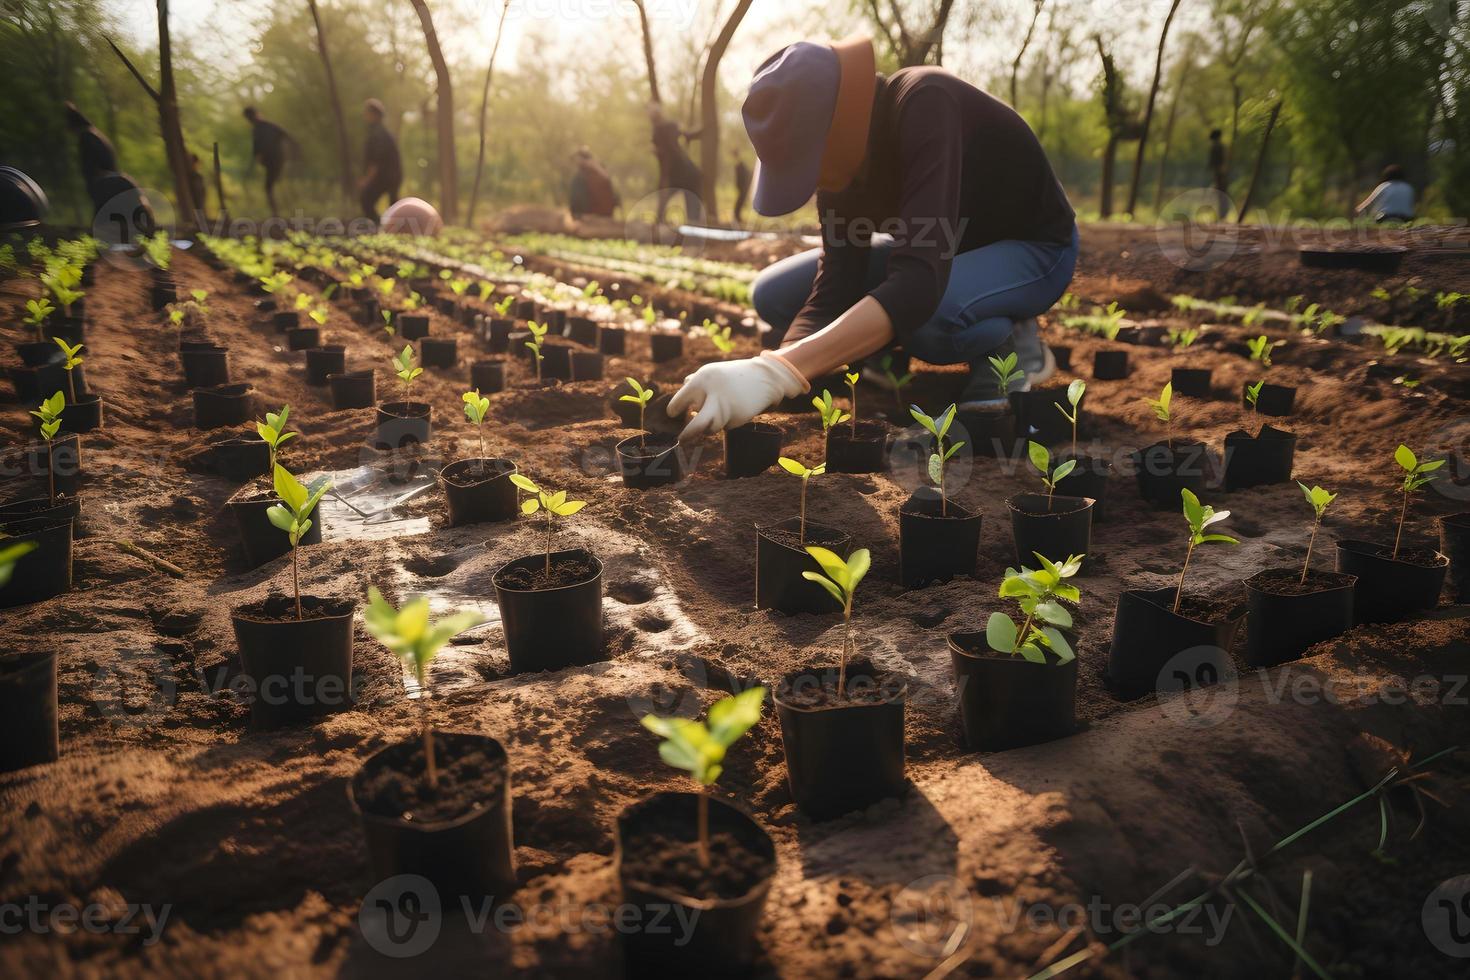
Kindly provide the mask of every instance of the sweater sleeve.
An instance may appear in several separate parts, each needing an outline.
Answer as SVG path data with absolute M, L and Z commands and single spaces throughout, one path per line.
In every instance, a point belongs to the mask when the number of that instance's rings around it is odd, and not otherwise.
M 837 195 L 818 193 L 817 205 L 821 221 L 823 246 L 819 257 L 812 289 L 802 309 L 785 335 L 787 342 L 800 339 L 827 326 L 863 297 L 870 251 L 870 237 L 866 235 L 860 238 L 854 234 L 864 226 L 847 221 Z
M 952 96 L 938 87 L 922 87 L 913 92 L 900 109 L 898 125 L 899 165 L 899 194 L 893 250 L 889 254 L 885 279 L 869 292 L 886 309 L 898 338 L 905 338 L 933 316 L 946 289 L 955 248 L 963 232 L 958 213 L 964 152 L 960 108 Z

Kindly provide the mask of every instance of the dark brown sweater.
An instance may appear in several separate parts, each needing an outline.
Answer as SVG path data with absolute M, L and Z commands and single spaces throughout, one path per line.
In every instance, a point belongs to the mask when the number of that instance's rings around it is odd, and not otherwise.
M 1070 244 L 1076 217 L 1034 133 L 1011 107 L 938 67 L 903 68 L 878 83 L 866 158 L 856 179 L 847 189 L 816 195 L 824 243 L 812 292 L 786 337 L 792 340 L 823 328 L 864 296 L 869 258 L 869 240 L 873 231 L 891 233 L 895 239 L 884 281 L 867 292 L 885 308 L 901 340 L 932 317 L 946 289 L 954 255 L 1005 239 Z

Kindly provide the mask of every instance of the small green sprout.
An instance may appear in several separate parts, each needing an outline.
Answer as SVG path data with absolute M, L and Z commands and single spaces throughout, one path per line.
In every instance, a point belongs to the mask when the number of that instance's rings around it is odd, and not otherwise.
M 511 482 L 520 489 L 533 496 L 521 502 L 521 510 L 523 514 L 529 516 L 540 510 L 545 511 L 546 543 L 545 574 L 549 576 L 551 572 L 551 552 L 553 537 L 553 517 L 571 517 L 587 506 L 585 501 L 567 499 L 566 491 L 551 493 L 542 490 L 530 479 L 518 473 L 510 475 Z
M 1072 472 L 1076 466 L 1075 458 L 1061 462 L 1052 470 L 1050 453 L 1045 445 L 1029 440 L 1027 446 L 1029 462 L 1040 472 L 1042 480 L 1047 492 L 1047 510 L 1051 512 L 1053 497 L 1058 483 Z
M 1180 574 L 1172 611 L 1177 614 L 1180 608 L 1185 577 L 1193 551 L 1198 546 L 1210 543 L 1239 544 L 1238 540 L 1226 535 L 1206 532 L 1208 528 L 1229 518 L 1230 514 L 1228 510 L 1216 512 L 1211 506 L 1201 504 L 1196 495 L 1187 488 L 1182 488 L 1183 513 L 1188 523 L 1190 534 L 1186 555 Z
M 819 413 L 824 434 L 829 439 L 833 428 L 849 420 L 851 416 L 834 403 L 830 390 L 824 389 L 820 398 L 812 398 L 812 403 Z
M 646 408 L 654 394 L 653 389 L 645 387 L 632 377 L 627 377 L 626 381 L 633 390 L 634 394 L 620 396 L 619 401 L 638 404 L 639 413 L 640 448 L 645 447 L 646 423 Z
M 643 321 L 650 326 L 656 322 L 657 318 L 657 312 L 651 305 L 644 307 L 641 316 Z
M 369 632 L 394 654 L 412 666 L 421 694 L 421 731 L 425 756 L 425 776 L 430 789 L 438 788 L 438 780 L 428 702 L 429 688 L 427 671 L 437 653 L 454 636 L 487 621 L 479 613 L 466 610 L 455 613 L 436 622 L 430 622 L 430 605 L 427 597 L 420 597 L 405 603 L 401 609 L 393 609 L 376 587 L 369 587 L 369 607 L 364 611 L 364 625 Z
M 1303 492 L 1307 501 L 1314 511 L 1314 521 L 1310 535 L 1308 547 L 1299 584 L 1305 584 L 1309 569 L 1315 538 L 1320 527 L 1327 507 L 1336 499 L 1337 494 L 1329 492 L 1319 486 L 1308 487 L 1298 480 L 1298 485 Z
M 861 377 L 860 372 L 849 371 L 844 364 L 844 381 L 849 390 L 850 406 L 850 416 L 851 436 L 855 440 L 857 436 L 857 385 Z
M 1247 346 L 1249 350 L 1251 360 L 1259 362 L 1263 368 L 1269 368 L 1272 364 L 1271 353 L 1274 345 L 1266 335 L 1261 335 L 1247 340 Z
M 1266 308 L 1264 303 L 1260 303 L 1246 312 L 1241 319 L 1242 325 L 1248 327 L 1257 327 L 1260 323 L 1264 321 Z
M 1007 398 L 1012 385 L 1025 380 L 1025 372 L 1018 368 L 1018 355 L 1014 351 L 1002 357 L 992 356 L 988 358 L 992 371 L 997 383 L 998 396 L 1002 399 Z
M 799 518 L 799 541 L 804 547 L 806 520 L 806 500 L 808 483 L 811 477 L 824 474 L 826 469 L 826 462 L 810 468 L 796 460 L 788 457 L 780 457 L 777 462 L 785 471 L 800 478 L 801 484 Z
M 85 345 L 80 343 L 74 345 L 68 344 L 63 338 L 52 338 L 64 354 L 65 360 L 63 366 L 67 373 L 69 400 L 72 404 L 76 404 L 77 398 L 73 371 L 78 366 L 82 364 L 85 360 L 79 355 Z
M 854 644 L 851 623 L 853 601 L 856 590 L 872 564 L 869 549 L 857 549 L 844 561 L 840 556 L 828 549 L 816 546 L 807 546 L 805 550 L 820 566 L 821 572 L 803 571 L 803 578 L 821 585 L 843 609 L 844 623 L 844 638 L 839 666 L 839 676 L 836 696 L 839 701 L 844 697 L 847 664 Z
M 764 687 L 756 686 L 716 702 L 708 711 L 708 725 L 699 721 L 677 717 L 664 718 L 649 714 L 640 719 L 643 726 L 665 740 L 659 747 L 660 758 L 672 767 L 689 773 L 699 785 L 697 814 L 700 862 L 707 867 L 710 861 L 707 788 L 715 783 L 723 772 L 723 764 L 728 748 L 760 720 L 766 692 Z
M 952 404 L 937 417 L 930 417 L 915 405 L 910 406 L 910 414 L 919 424 L 935 438 L 935 450 L 929 457 L 927 469 L 929 477 L 937 486 L 941 501 L 941 516 L 947 516 L 947 498 L 945 482 L 946 463 L 964 446 L 965 442 L 955 442 L 946 448 L 945 440 L 957 414 L 957 406 Z
M 894 390 L 896 403 L 901 411 L 904 403 L 903 391 L 912 381 L 914 377 L 913 372 L 907 372 L 902 375 L 897 375 L 893 369 L 893 357 L 886 354 L 880 359 L 879 367 Z
M 381 317 L 384 322 L 384 331 L 390 338 L 396 334 L 396 330 L 393 324 L 393 311 L 388 308 L 381 308 L 379 312 Z
M 548 326 L 534 321 L 528 321 L 527 327 L 532 336 L 531 340 L 525 342 L 525 346 L 533 352 L 536 375 L 536 379 L 538 383 L 542 380 L 542 364 L 543 360 L 542 343 L 548 331 Z
M 493 284 L 487 281 L 481 281 L 476 285 L 478 301 L 483 302 L 487 302 L 494 288 Z
M 267 516 L 272 525 L 288 534 L 292 551 L 292 574 L 298 622 L 303 618 L 299 577 L 299 543 L 312 527 L 311 515 L 322 497 L 332 484 L 325 478 L 314 482 L 309 487 L 302 484 L 279 463 L 273 466 L 274 489 L 281 503 L 268 507 Z
M 470 285 L 470 281 L 462 278 L 454 278 L 449 281 L 449 285 L 451 290 L 456 297 L 462 298 L 467 291 Z
M 1265 382 L 1264 377 L 1253 384 L 1247 385 L 1245 389 L 1245 400 L 1250 407 L 1253 415 L 1257 412 L 1258 401 Z
M 1173 328 L 1168 331 L 1167 338 L 1171 346 L 1177 350 L 1185 350 L 1194 344 L 1200 336 L 1200 330 L 1193 328 Z
M 1290 315 L 1295 315 L 1305 301 L 1305 296 L 1298 294 L 1287 297 L 1284 303 L 1283 311 Z
M 1416 456 L 1406 445 L 1400 444 L 1395 451 L 1394 460 L 1404 472 L 1404 478 L 1400 490 L 1402 497 L 1401 513 L 1399 518 L 1392 558 L 1396 560 L 1399 553 L 1403 528 L 1406 519 L 1409 495 L 1422 489 L 1439 476 L 1435 472 L 1444 465 L 1445 459 L 1420 462 Z
M 711 342 L 723 356 L 727 356 L 734 350 L 735 342 L 732 338 L 732 328 L 728 325 L 720 327 L 707 318 L 703 321 L 703 328 L 706 332 Z
M 44 342 L 44 326 L 47 319 L 55 312 L 55 308 L 47 297 L 26 300 L 25 307 L 28 313 L 23 322 L 33 327 L 36 331 L 38 342 Z
M 464 413 L 468 421 L 476 426 L 479 443 L 479 456 L 482 460 L 486 457 L 483 433 L 483 425 L 490 407 L 490 400 L 481 394 L 478 388 L 473 390 L 463 393 Z
M 1011 616 L 998 611 L 991 614 L 986 625 L 986 642 L 994 652 L 1020 656 L 1033 663 L 1046 665 L 1045 651 L 1050 650 L 1062 664 L 1073 660 L 1075 655 L 1060 630 L 1072 627 L 1072 616 L 1061 601 L 1076 603 L 1080 600 L 1080 591 L 1067 581 L 1079 572 L 1084 556 L 1073 555 L 1059 563 L 1054 563 L 1038 553 L 1032 552 L 1042 565 L 1040 570 L 1007 568 L 998 593 L 1001 598 L 1015 599 L 1024 618 L 1019 628 Z
M 1157 399 L 1144 399 L 1154 412 L 1157 420 L 1166 424 L 1166 445 L 1172 449 L 1172 416 L 1171 412 L 1172 392 L 1172 382 L 1168 382 L 1162 389 Z
M 325 326 L 329 318 L 329 311 L 327 307 L 323 305 L 318 305 L 310 309 L 308 313 L 309 318 L 319 326 Z
M 402 351 L 392 359 L 397 377 L 403 382 L 405 403 L 410 400 L 411 385 L 423 372 L 423 368 L 416 365 L 412 345 L 406 345 Z
M 33 540 L 6 546 L 0 546 L 0 589 L 9 584 L 17 562 L 24 557 L 38 548 L 39 544 Z
M 285 431 L 289 413 L 289 405 L 284 405 L 279 413 L 266 412 L 265 421 L 256 420 L 256 430 L 262 440 L 270 447 L 270 462 L 272 469 L 276 466 L 280 447 L 286 442 L 295 437 L 298 433 Z
M 1066 396 L 1071 408 L 1070 413 L 1058 403 L 1055 407 L 1070 422 L 1072 435 L 1071 440 L 1073 457 L 1077 455 L 1078 428 L 1080 413 L 1080 406 L 1086 391 L 1085 381 L 1075 378 L 1069 385 L 1066 392 Z
M 515 302 L 515 296 L 509 294 L 493 305 L 493 309 L 497 316 L 503 318 L 508 316 L 511 307 Z
M 66 406 L 65 394 L 59 390 L 50 397 L 44 400 L 39 407 L 30 413 L 40 421 L 40 432 L 48 447 L 48 494 L 50 503 L 54 505 L 56 501 L 55 481 L 53 460 L 50 456 L 52 449 L 51 445 L 62 424 L 62 414 Z

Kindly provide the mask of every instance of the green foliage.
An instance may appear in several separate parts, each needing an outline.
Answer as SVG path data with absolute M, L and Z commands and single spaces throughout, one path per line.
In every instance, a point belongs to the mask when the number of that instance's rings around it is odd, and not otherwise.
M 1405 494 L 1419 491 L 1429 483 L 1438 478 L 1439 474 L 1434 472 L 1444 466 L 1445 460 L 1419 461 L 1416 456 L 1406 445 L 1400 444 L 1395 451 L 1394 460 L 1405 473 L 1401 490 Z
M 1246 340 L 1252 361 L 1260 362 L 1263 368 L 1269 368 L 1272 364 L 1271 356 L 1273 345 L 1269 338 L 1263 335 Z
M 541 511 L 545 513 L 546 549 L 546 573 L 550 573 L 551 564 L 550 560 L 554 517 L 570 518 L 587 506 L 585 501 L 568 499 L 567 491 L 548 492 L 539 488 L 537 484 L 519 473 L 509 475 L 511 482 L 520 490 L 531 495 L 522 501 L 520 506 L 522 514 L 529 516 Z
M 42 297 L 38 299 L 28 299 L 25 304 L 27 315 L 24 319 L 25 323 L 37 329 L 38 335 L 46 320 L 55 312 L 55 308 L 47 297 Z
M 428 597 L 419 597 L 411 600 L 398 609 L 389 604 L 376 587 L 369 587 L 369 606 L 364 612 L 364 624 L 369 633 L 393 653 L 405 661 L 414 671 L 422 689 L 427 689 L 427 670 L 438 652 L 456 635 L 486 622 L 485 616 L 473 611 L 460 611 L 434 622 L 430 618 L 430 605 Z
M 803 577 L 822 586 L 849 615 L 856 590 L 870 568 L 871 558 L 869 549 L 856 549 L 846 561 L 831 550 L 816 546 L 807 546 L 806 550 L 821 568 L 821 572 L 803 571 Z
M 62 423 L 62 414 L 66 406 L 65 394 L 59 390 L 43 401 L 38 408 L 30 413 L 40 421 L 40 431 L 43 438 L 49 443 L 58 432 Z
M 468 421 L 477 426 L 482 426 L 490 408 L 490 399 L 480 394 L 479 388 L 472 391 L 463 393 L 462 398 L 464 405 L 464 412 Z
M 936 418 L 930 417 L 915 405 L 910 405 L 910 414 L 935 440 L 935 448 L 929 457 L 927 471 L 930 479 L 938 488 L 941 499 L 941 514 L 947 514 L 947 501 L 945 479 L 947 462 L 964 446 L 965 442 L 955 442 L 946 447 L 945 440 L 957 414 L 957 406 L 953 403 Z
M 392 359 L 396 375 L 403 383 L 405 401 L 409 400 L 412 383 L 423 374 L 423 368 L 416 364 L 412 346 L 408 343 L 399 354 L 395 355 Z
M 281 445 L 298 435 L 296 432 L 287 432 L 286 427 L 289 416 L 289 405 L 284 405 L 279 413 L 267 412 L 264 422 L 257 420 L 255 424 L 258 435 L 270 447 L 270 461 L 274 470 Z
M 330 481 L 325 479 L 313 482 L 309 487 L 302 484 L 277 462 L 273 468 L 274 489 L 281 503 L 271 506 L 267 511 L 267 517 L 273 525 L 287 534 L 294 549 L 312 526 L 311 516 L 321 498 L 331 486 Z
M 824 389 L 821 396 L 812 399 L 812 403 L 819 413 L 824 431 L 829 433 L 833 427 L 849 420 L 851 416 L 834 403 L 830 390 Z
M 997 385 L 998 396 L 1003 399 L 1007 397 L 1012 385 L 1025 380 L 1025 372 L 1018 368 L 1018 353 L 1012 352 L 1003 357 L 997 356 L 990 356 L 988 360 Z
M 1084 556 L 1074 555 L 1056 564 L 1038 553 L 1032 552 L 1041 564 L 1040 570 L 1007 568 L 998 593 L 1001 598 L 1015 599 L 1023 619 L 1020 627 L 1007 613 L 995 612 L 989 617 L 986 629 L 987 644 L 996 652 L 1021 656 L 1032 663 L 1047 664 L 1046 651 L 1051 651 L 1059 663 L 1066 663 L 1076 656 L 1060 630 L 1070 628 L 1073 622 L 1071 615 L 1062 602 L 1077 603 L 1080 599 L 1080 591 L 1068 581 L 1080 571 Z
M 1246 386 L 1244 396 L 1253 413 L 1256 411 L 1259 398 L 1266 380 L 1263 378 L 1254 383 Z
M 1045 445 L 1032 441 L 1028 441 L 1027 448 L 1029 461 L 1039 472 L 1047 492 L 1049 509 L 1051 498 L 1055 492 L 1057 484 L 1074 470 L 1077 464 L 1075 460 L 1066 460 L 1060 463 L 1053 469 L 1051 465 L 1051 456 Z
M 1168 425 L 1172 422 L 1171 408 L 1172 400 L 1172 382 L 1168 382 L 1161 390 L 1157 399 L 1144 398 L 1146 402 L 1154 412 L 1156 419 Z
M 543 359 L 542 344 L 549 328 L 535 321 L 527 321 L 527 327 L 532 336 L 531 340 L 525 342 L 525 346 L 533 352 L 537 380 L 540 381 L 542 376 L 542 365 Z
M 1312 507 L 1317 521 L 1322 519 L 1327 508 L 1336 498 L 1337 494 L 1329 492 L 1319 486 L 1308 487 L 1298 480 L 1298 485 L 1303 492 L 1308 504 Z
M 690 774 L 702 788 L 716 783 L 723 771 L 723 762 L 729 748 L 760 720 L 766 692 L 764 687 L 756 686 L 716 702 L 708 711 L 708 723 L 677 717 L 659 717 L 648 713 L 640 720 L 643 726 L 664 740 L 660 745 L 660 757 L 666 764 Z
M 1075 456 L 1077 449 L 1078 427 L 1080 415 L 1080 407 L 1086 392 L 1085 382 L 1079 378 L 1069 383 L 1066 393 L 1067 400 L 1071 407 L 1070 412 L 1059 404 L 1054 407 L 1070 422 L 1072 436 L 1071 440 L 1072 452 Z
M 640 433 L 646 432 L 646 408 L 654 393 L 652 389 L 645 387 L 632 377 L 627 377 L 626 381 L 633 390 L 634 394 L 627 394 L 620 396 L 619 401 L 633 403 L 639 405 L 639 425 Z M 640 445 L 642 438 L 640 434 Z
M 728 355 L 734 350 L 735 342 L 732 336 L 732 328 L 728 326 L 720 327 L 707 318 L 703 321 L 703 327 L 711 342 L 722 355 Z
M 65 370 L 70 371 L 84 362 L 84 358 L 79 355 L 85 345 L 81 343 L 72 345 L 62 338 L 53 338 L 54 343 L 60 348 L 64 355 L 65 359 L 63 366 Z
M 1190 532 L 1190 547 L 1211 543 L 1239 544 L 1237 540 L 1230 536 L 1214 533 L 1207 533 L 1210 527 L 1228 519 L 1231 514 L 1229 510 L 1216 512 L 1212 506 L 1202 504 L 1194 493 L 1185 487 L 1181 492 L 1183 510 Z
M 1168 342 L 1177 350 L 1183 350 L 1189 348 L 1198 340 L 1200 333 L 1198 329 L 1192 328 L 1171 328 L 1167 335 Z

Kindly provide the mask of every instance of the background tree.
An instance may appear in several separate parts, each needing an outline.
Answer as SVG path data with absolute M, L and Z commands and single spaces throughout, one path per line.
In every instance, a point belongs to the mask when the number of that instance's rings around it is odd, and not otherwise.
M 440 198 L 438 210 L 446 225 L 455 223 L 457 214 L 458 182 L 455 142 L 455 127 L 452 78 L 435 30 L 431 14 L 425 0 L 410 0 L 422 25 L 425 44 L 434 68 L 436 80 L 436 118 L 438 137 L 438 164 L 440 176 Z
M 353 169 L 346 121 L 328 50 L 326 38 L 316 0 L 307 0 L 313 23 L 317 46 L 326 81 L 327 96 L 332 110 L 336 133 L 343 200 L 352 200 L 354 186 Z

